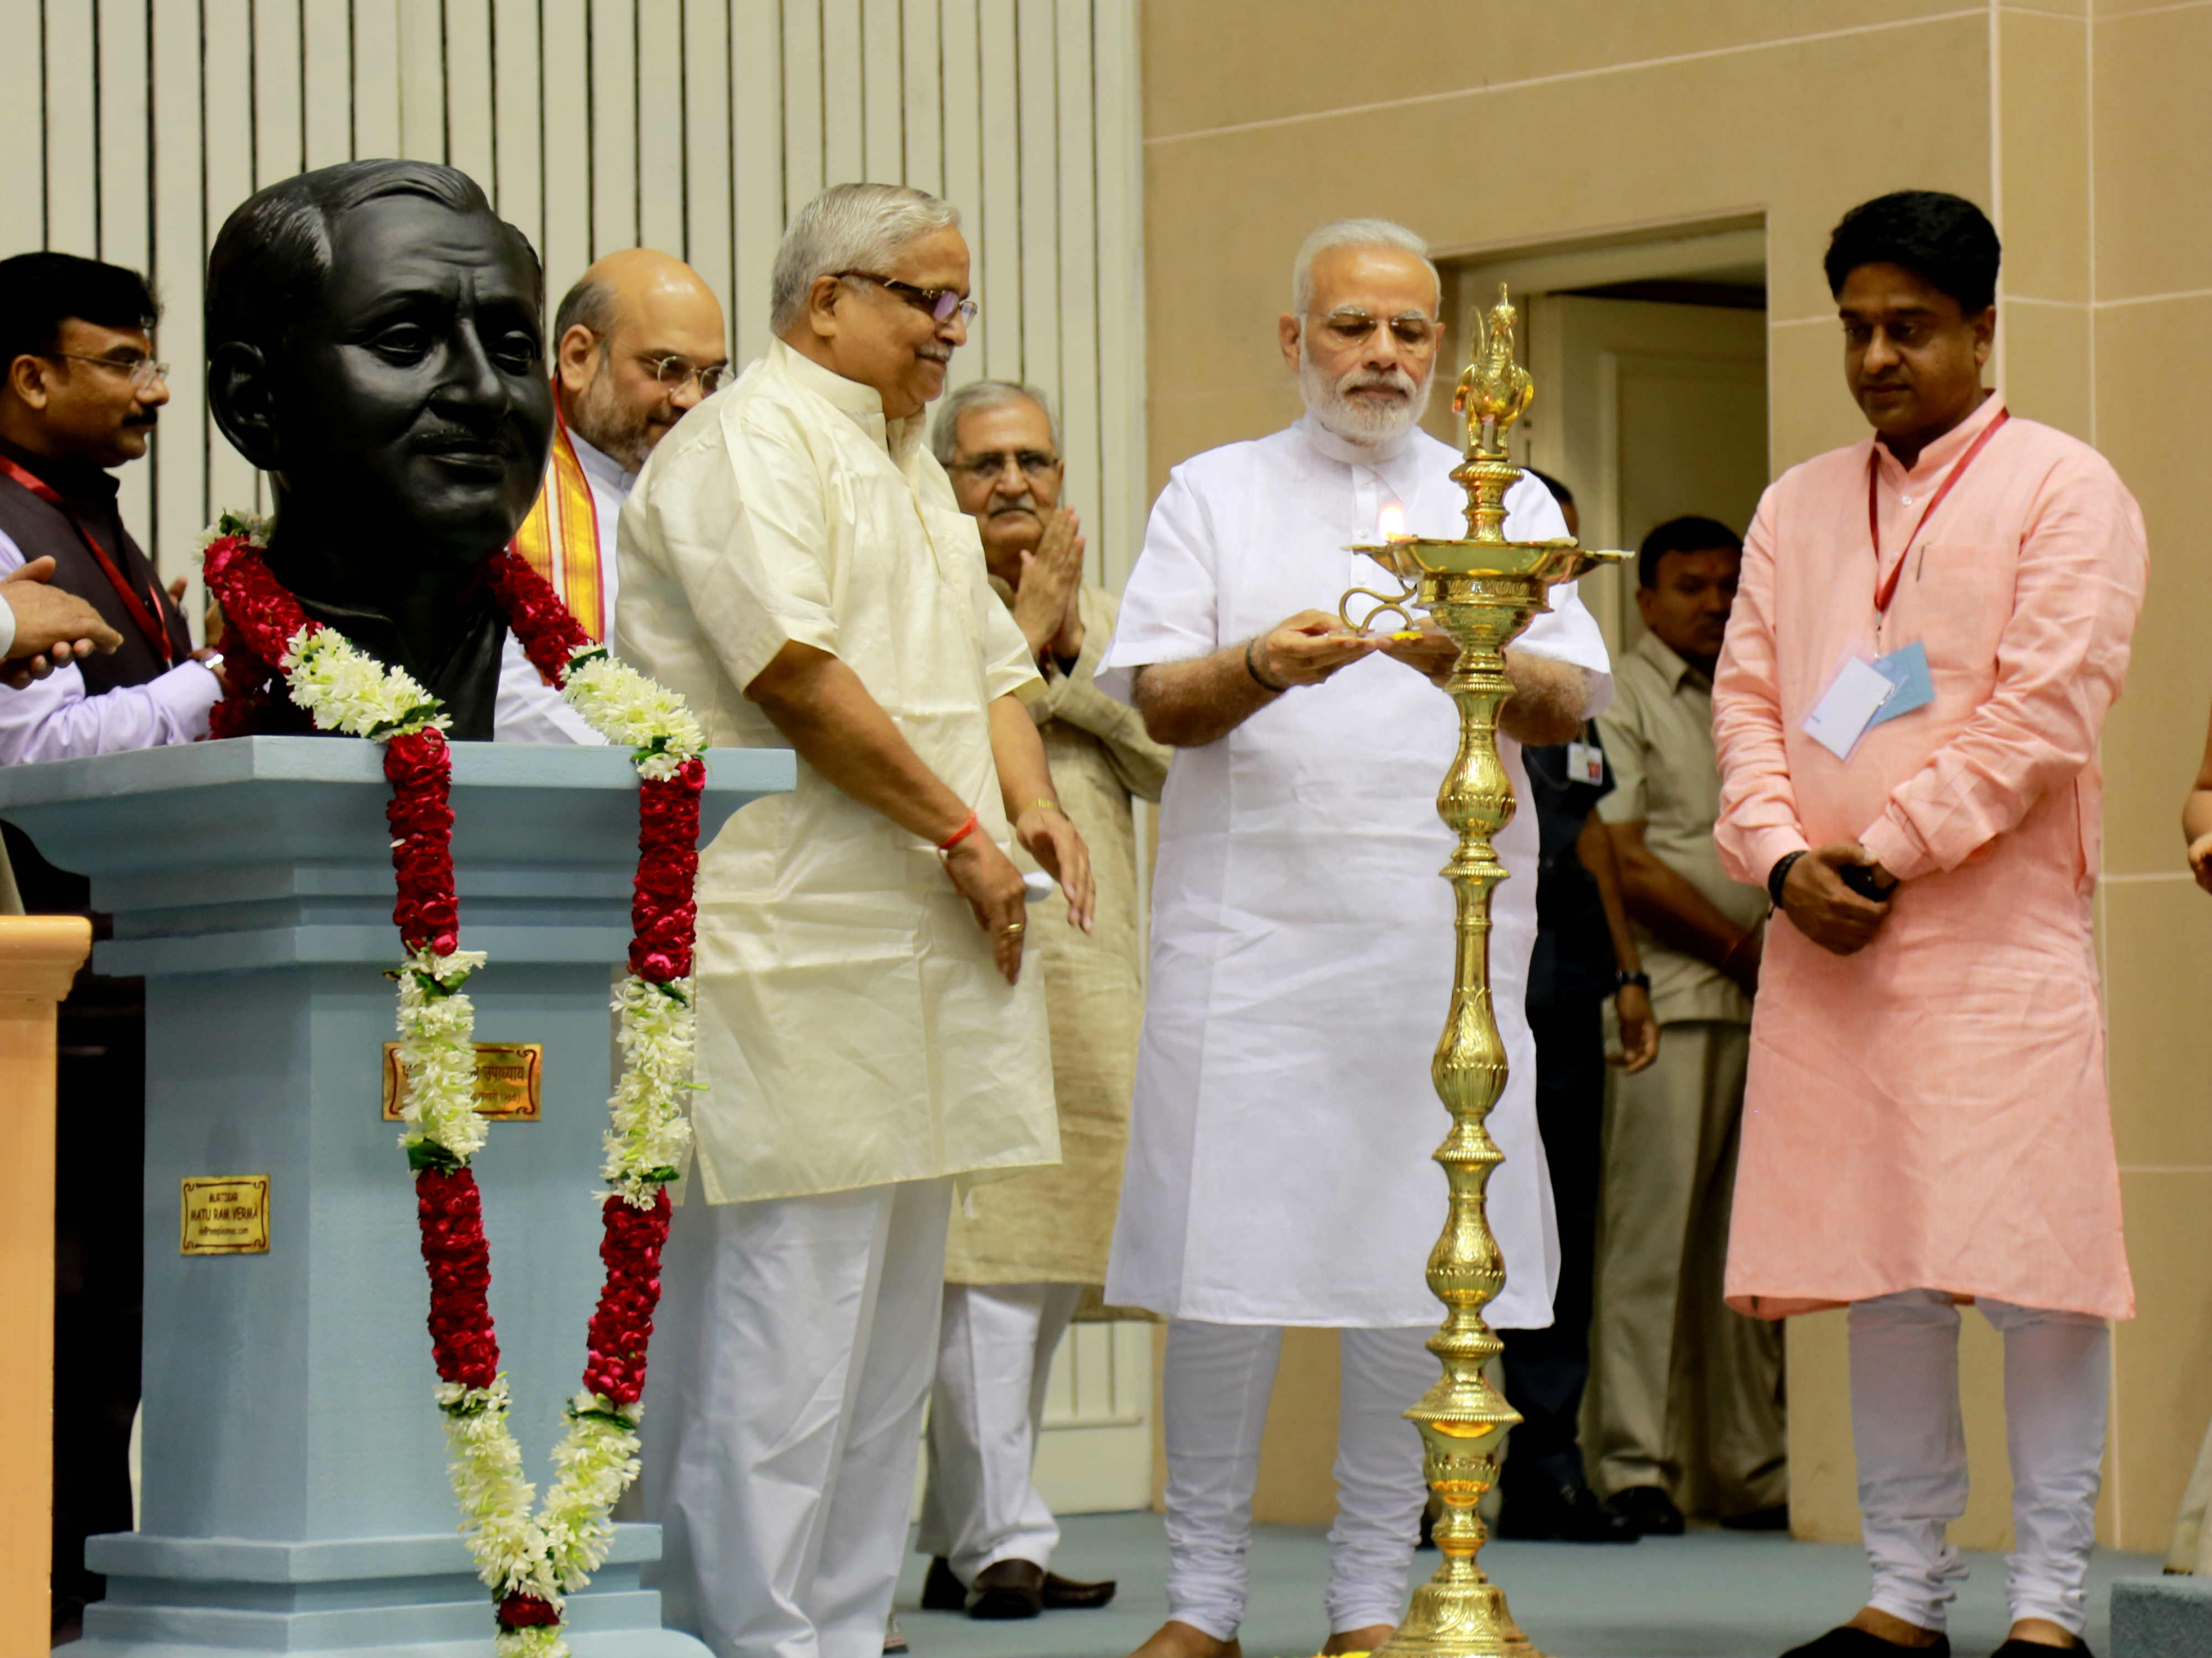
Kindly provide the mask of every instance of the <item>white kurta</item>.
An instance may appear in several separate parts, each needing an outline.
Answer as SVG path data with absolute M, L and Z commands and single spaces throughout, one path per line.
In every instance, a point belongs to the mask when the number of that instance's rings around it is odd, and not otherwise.
M 1165 789 L 1152 900 L 1151 967 L 1125 1182 L 1105 1293 L 1109 1302 L 1211 1322 L 1370 1327 L 1434 1323 L 1439 1314 L 1423 1273 L 1446 1214 L 1446 1180 L 1430 1157 L 1449 1127 L 1428 1074 L 1453 981 L 1454 892 L 1438 873 L 1455 846 L 1434 802 L 1457 744 L 1457 709 L 1425 676 L 1378 654 L 1263 708 L 1220 742 L 1177 751 Z M 1398 503 L 1415 534 L 1463 535 L 1465 494 L 1448 476 L 1459 454 L 1418 431 L 1380 455 L 1352 449 L 1306 419 L 1284 432 L 1203 453 L 1176 468 L 1155 507 L 1098 683 L 1123 695 L 1134 665 L 1196 658 L 1265 631 L 1302 609 L 1334 610 L 1348 586 L 1389 586 L 1379 567 L 1345 545 L 1373 539 L 1382 507 Z M 1550 1185 L 1534 1114 L 1534 1053 L 1522 1003 L 1534 927 L 1536 824 L 1524 810 L 1496 838 L 1510 878 L 1493 894 L 1490 982 L 1510 1076 L 1488 1127 L 1507 1158 L 1488 1181 L 1488 1213 L 1510 1273 L 1486 1315 L 1495 1327 L 1546 1326 L 1559 1263 Z M 1513 647 L 1582 665 L 1595 677 L 1593 713 L 1610 695 L 1607 656 L 1594 621 L 1566 584 Z M 1564 520 L 1542 484 L 1524 477 L 1508 495 L 1507 533 L 1518 540 L 1564 536 Z M 1498 743 L 1517 799 L 1527 793 L 1518 744 Z
M 951 885 L 933 847 L 829 783 L 801 760 L 795 790 L 747 805 L 702 852 L 698 880 L 696 1166 L 706 1199 L 720 1204 L 1056 1163 L 1058 1139 L 1041 973 L 1007 987 L 968 904 Z M 694 410 L 651 455 L 622 517 L 617 654 L 686 697 L 712 744 L 785 747 L 783 737 L 742 690 L 793 641 L 835 654 L 858 676 L 924 763 L 980 815 L 983 833 L 1011 843 L 987 722 L 993 700 L 1042 686 L 1026 641 L 990 586 L 977 530 L 921 440 L 924 416 L 886 422 L 878 395 L 776 343 L 744 379 Z

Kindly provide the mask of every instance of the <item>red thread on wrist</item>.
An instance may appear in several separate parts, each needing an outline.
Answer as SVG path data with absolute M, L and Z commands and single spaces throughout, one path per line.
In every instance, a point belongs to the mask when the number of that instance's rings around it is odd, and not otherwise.
M 980 820 L 977 812 L 972 809 L 963 822 L 945 839 L 938 843 L 936 849 L 940 854 L 948 853 L 979 828 Z

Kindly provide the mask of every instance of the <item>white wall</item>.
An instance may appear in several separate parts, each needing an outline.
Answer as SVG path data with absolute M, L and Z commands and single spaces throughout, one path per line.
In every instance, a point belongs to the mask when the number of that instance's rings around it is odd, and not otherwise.
M 862 178 L 910 183 L 951 197 L 966 220 L 982 314 L 953 377 L 1029 379 L 1052 391 L 1063 410 L 1071 502 L 1084 513 L 1096 574 L 1118 586 L 1133 555 L 1144 511 L 1142 261 L 1134 0 L 0 0 L 0 42 L 15 72 L 0 111 L 0 254 L 51 246 L 149 270 L 167 307 L 158 343 L 173 391 L 150 462 L 125 469 L 122 510 L 167 575 L 187 573 L 214 508 L 253 501 L 256 479 L 207 422 L 203 395 L 201 278 L 207 248 L 228 213 L 253 189 L 310 167 L 393 154 L 449 162 L 471 173 L 541 250 L 550 307 L 593 257 L 642 242 L 682 255 L 721 296 L 742 362 L 765 345 L 769 270 L 786 216 L 826 184 Z

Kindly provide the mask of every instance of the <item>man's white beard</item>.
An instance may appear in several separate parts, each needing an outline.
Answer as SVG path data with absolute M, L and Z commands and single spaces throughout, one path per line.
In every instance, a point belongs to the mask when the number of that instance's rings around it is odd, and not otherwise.
M 1381 375 L 1362 367 L 1334 380 L 1312 361 L 1303 337 L 1299 348 L 1299 385 L 1305 406 L 1324 428 L 1348 442 L 1370 446 L 1386 445 L 1404 434 L 1424 414 L 1433 384 L 1433 371 L 1418 381 L 1401 367 Z M 1408 393 L 1403 401 L 1394 404 L 1375 404 L 1349 396 L 1355 386 L 1393 385 Z

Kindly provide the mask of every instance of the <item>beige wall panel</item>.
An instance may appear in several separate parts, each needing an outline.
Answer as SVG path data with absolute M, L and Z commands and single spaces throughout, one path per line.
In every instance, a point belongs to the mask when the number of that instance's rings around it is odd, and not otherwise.
M 2190 5 L 2100 21 L 2096 29 L 2093 96 L 2097 297 L 2101 301 L 2212 288 L 2212 170 L 2200 162 L 2212 149 L 2212 95 L 2208 95 L 2208 64 L 2212 64 L 2212 5 Z
M 2117 1327 L 2113 1426 L 2117 1465 L 2118 1544 L 2124 1548 L 2164 1551 L 2170 1542 L 2172 1521 L 2212 1407 L 2212 1259 L 2205 1249 L 2206 1217 L 2212 1212 L 2212 1168 L 2132 1173 L 2123 1177 L 2130 1255 L 2138 1297 L 2138 1318 Z
M 2105 864 L 2106 873 L 2148 874 L 2171 872 L 2179 858 L 2179 808 L 2202 751 L 2211 675 L 2205 645 L 2212 637 L 2212 555 L 2203 543 L 2201 480 L 2206 432 L 2212 431 L 2212 294 L 2188 300 L 2100 308 L 2096 322 L 2098 445 L 2141 501 L 2149 532 L 2152 577 L 2124 695 L 2108 721 L 2102 749 L 2107 787 Z
M 1280 428 L 1297 418 L 1302 409 L 1294 381 L 1278 359 L 1276 384 L 1252 384 L 1170 399 L 1152 398 L 1147 413 L 1152 481 L 1147 501 L 1164 484 L 1170 468 L 1191 456 L 1228 441 L 1260 436 Z
M 1895 26 L 1984 11 L 1951 0 L 1701 0 L 1691 5 L 1626 4 L 1618 0 L 1559 0 L 1540 6 L 1484 0 L 1393 0 L 1360 9 L 1356 32 L 1335 0 L 1258 0 L 1200 4 L 1156 2 L 1143 6 L 1146 134 L 1164 135 L 1580 73 L 1603 73 L 1651 60 L 1670 60 L 1806 35 L 1872 31 L 1893 34 Z M 1886 50 L 1902 57 L 1916 49 L 1892 38 Z
M 1147 145 L 1148 287 L 1169 298 L 1151 330 L 1150 387 L 1155 404 L 1197 387 L 1249 389 L 1266 381 L 1274 319 L 1296 245 L 1316 222 L 1349 212 L 1377 212 L 1410 222 L 1443 251 L 1542 241 L 1642 223 L 1695 221 L 1768 205 L 1771 310 L 1778 319 L 1826 313 L 1831 303 L 1818 264 L 1829 228 L 1850 203 L 1901 179 L 1987 197 L 1988 107 L 1972 89 L 1984 83 L 1988 28 L 1978 15 L 1919 29 L 1910 54 L 1887 32 L 1697 59 L 1669 67 L 1390 106 L 1363 114 Z M 1511 188 L 1487 197 L 1468 187 L 1465 137 L 1478 119 L 1497 135 L 1488 150 Z M 1695 168 L 1649 136 L 1692 107 L 1709 113 Z M 1885 108 L 1912 118 L 1875 118 L 1866 93 L 1875 85 L 1886 89 Z M 1208 443 L 1249 434 L 1219 429 L 1199 434 Z
M 1792 1534 L 1802 1540 L 1855 1544 L 1860 1538 L 1854 1452 L 1850 1415 L 1846 1315 L 1840 1309 L 1785 1320 L 1790 1518 Z
M 96 32 L 94 7 L 81 2 L 77 5 L 41 6 L 37 15 L 43 18 L 43 37 L 37 21 L 21 16 L 9 32 L 21 46 L 31 47 L 17 57 L 13 95 L 19 96 L 36 85 L 42 64 L 46 127 L 46 246 L 92 258 L 100 256 L 96 191 L 82 187 L 86 167 L 96 151 L 97 78 Z M 27 155 L 10 165 L 21 167 L 32 158 Z
M 2201 1029 L 2204 1009 L 2212 1005 L 2212 901 L 2197 891 L 2184 869 L 2176 831 L 2170 875 L 2106 882 L 2101 903 L 2114 1132 L 2119 1162 L 2126 1169 L 2187 1167 L 2212 1169 L 2212 1117 L 2200 1043 L 2175 1037 Z M 2179 784 L 2167 792 L 2169 828 L 2181 793 Z
M 1998 80 L 2003 197 L 1999 216 L 2006 254 L 2001 283 L 2004 295 L 2085 301 L 2089 298 L 2087 60 L 2089 25 L 2043 12 L 2008 9 L 2000 14 Z
M 2008 296 L 2001 311 L 2000 336 L 2003 343 L 2002 388 L 2011 412 L 2054 426 L 2088 442 L 2092 436 L 2094 411 L 2091 312 L 2086 305 L 2033 303 Z
M 1843 350 L 1839 325 L 1832 319 L 1770 328 L 1768 338 L 1770 437 L 1770 467 L 1775 475 L 1813 456 L 1866 438 L 1869 428 L 1845 386 L 1842 367 Z
M 1326 1525 L 1334 1520 L 1336 1504 L 1333 1468 L 1339 1404 L 1340 1345 L 1338 1333 L 1333 1329 L 1293 1328 L 1285 1330 L 1280 1363 L 1267 1413 L 1253 1505 L 1253 1520 L 1262 1524 Z

